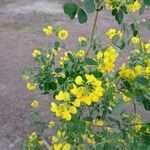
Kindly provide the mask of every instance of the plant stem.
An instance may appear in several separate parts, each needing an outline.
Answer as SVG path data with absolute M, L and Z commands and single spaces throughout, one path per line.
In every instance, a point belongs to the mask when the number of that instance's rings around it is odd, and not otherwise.
M 46 141 L 44 137 L 42 137 L 42 139 L 44 142 L 44 143 L 48 150 L 51 148 L 50 144 Z
M 136 104 L 137 103 L 133 102 L 134 108 L 134 112 L 136 116 L 137 113 Z
M 98 15 L 99 11 L 98 10 L 100 6 L 100 4 L 99 2 L 96 6 L 96 11 L 93 24 L 92 30 L 89 43 L 85 57 L 86 58 L 90 51 L 90 50 L 92 43 L 93 38 L 96 26 Z

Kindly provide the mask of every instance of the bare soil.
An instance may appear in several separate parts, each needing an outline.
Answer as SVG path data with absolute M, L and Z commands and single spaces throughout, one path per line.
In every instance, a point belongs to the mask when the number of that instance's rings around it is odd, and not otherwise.
M 38 47 L 42 47 L 54 38 L 47 38 L 41 31 L 44 26 L 51 24 L 59 25 L 69 30 L 70 34 L 70 39 L 66 42 L 69 44 L 68 49 L 72 51 L 75 46 L 75 41 L 79 35 L 89 35 L 89 31 L 91 30 L 91 26 L 93 17 L 91 16 L 88 22 L 84 25 L 80 25 L 77 20 L 72 21 L 67 17 L 63 13 L 62 6 L 65 0 L 0 0 L 0 150 L 19 150 L 21 145 L 25 139 L 26 135 L 32 130 L 32 126 L 30 124 L 30 119 L 29 115 L 31 111 L 30 103 L 34 99 L 39 99 L 41 104 L 40 109 L 43 110 L 47 107 L 47 111 L 43 111 L 43 116 L 50 119 L 53 115 L 48 115 L 48 108 L 50 99 L 44 96 L 40 96 L 40 91 L 34 92 L 28 92 L 25 87 L 25 82 L 22 80 L 21 75 L 23 69 L 28 66 L 35 66 L 31 56 L 32 51 Z M 111 16 L 107 12 L 99 14 L 98 26 L 100 30 L 104 34 L 100 35 L 103 37 L 106 30 L 110 27 L 117 27 L 117 24 Z M 146 11 L 145 15 L 141 16 L 138 21 L 142 23 L 142 34 L 146 40 L 149 38 L 150 31 L 147 29 L 146 25 L 150 23 L 149 11 Z M 127 48 L 121 56 L 118 62 L 118 66 L 124 61 L 126 61 L 126 57 L 130 52 Z M 137 111 L 142 114 L 146 119 L 150 120 L 150 113 L 146 112 L 140 107 Z M 146 18 L 146 23 L 141 21 Z

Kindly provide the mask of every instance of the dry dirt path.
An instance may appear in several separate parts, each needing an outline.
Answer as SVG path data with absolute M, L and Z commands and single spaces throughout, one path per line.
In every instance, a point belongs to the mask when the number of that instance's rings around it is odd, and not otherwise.
M 79 35 L 88 35 L 90 28 L 92 16 L 86 25 L 79 25 L 76 20 L 72 22 L 68 18 L 64 16 L 62 9 L 63 0 L 0 0 L 0 150 L 18 150 L 20 146 L 20 143 L 22 143 L 26 136 L 32 128 L 30 124 L 29 112 L 31 111 L 30 103 L 35 97 L 39 99 L 42 105 L 40 109 L 48 108 L 48 102 L 46 97 L 40 96 L 40 92 L 31 93 L 26 90 L 24 81 L 22 81 L 21 74 L 23 68 L 34 65 L 31 55 L 33 49 L 44 46 L 50 39 L 44 36 L 41 30 L 45 25 L 52 24 L 57 24 L 62 26 L 70 31 L 70 37 L 68 41 L 69 45 L 68 49 L 72 50 L 74 46 L 74 43 Z M 102 30 L 103 28 L 103 33 L 110 27 L 116 27 L 117 25 L 111 17 L 106 13 L 102 13 L 99 17 L 98 26 Z M 120 59 L 118 63 L 122 62 L 129 52 L 127 49 Z M 140 22 L 144 18 L 148 21 L 150 20 L 149 13 L 146 15 L 139 18 Z M 148 30 L 143 27 L 143 35 L 150 38 Z M 140 111 L 147 117 L 148 113 L 146 113 L 140 109 Z M 45 117 L 48 112 L 44 112 L 42 115 Z

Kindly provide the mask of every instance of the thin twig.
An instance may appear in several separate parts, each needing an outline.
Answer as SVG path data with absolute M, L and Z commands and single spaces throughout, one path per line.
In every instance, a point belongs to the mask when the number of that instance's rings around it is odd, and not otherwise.
M 95 30 L 98 16 L 99 10 L 98 10 L 100 6 L 100 4 L 99 2 L 96 6 L 96 11 L 94 19 L 93 26 L 91 34 L 89 43 L 85 57 L 86 58 L 90 51 L 90 50 L 92 43 Z
M 136 104 L 137 103 L 133 102 L 134 110 L 135 116 L 137 113 L 137 111 Z
M 50 145 L 45 139 L 43 136 L 42 139 L 44 143 L 48 150 L 50 150 L 51 146 Z

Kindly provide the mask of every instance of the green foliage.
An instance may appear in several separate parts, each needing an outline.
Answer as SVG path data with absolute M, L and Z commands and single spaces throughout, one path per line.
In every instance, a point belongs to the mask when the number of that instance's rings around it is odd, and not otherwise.
M 84 0 L 85 8 L 88 14 L 89 13 L 93 13 L 95 10 L 96 9 L 95 6 L 94 0 Z
M 63 8 L 66 15 L 67 14 L 71 19 L 75 19 L 74 18 L 77 12 L 78 8 L 78 7 L 75 3 L 71 2 L 67 3 L 66 3 Z
M 140 33 L 136 19 L 133 17 L 131 22 L 124 22 L 125 15 L 132 17 L 136 11 L 141 11 L 138 13 L 143 14 L 145 9 L 145 5 L 149 5 L 149 1 L 144 1 L 140 4 L 139 2 L 134 0 L 126 1 L 110 0 L 109 4 L 104 0 L 84 0 L 83 3 L 84 3 L 83 7 L 72 1 L 66 3 L 63 8 L 66 15 L 67 15 L 73 20 L 77 14 L 79 23 L 85 23 L 88 19 L 88 15 L 95 12 L 95 16 L 91 36 L 87 38 L 83 37 L 79 37 L 77 47 L 75 50 L 64 52 L 59 59 L 58 55 L 59 51 L 68 49 L 66 46 L 65 41 L 68 37 L 68 32 L 62 28 L 49 26 L 42 31 L 48 36 L 55 34 L 57 39 L 48 48 L 35 50 L 32 55 L 36 63 L 36 67 L 34 69 L 24 70 L 24 80 L 30 80 L 31 83 L 27 82 L 27 89 L 31 91 L 39 87 L 42 93 L 52 97 L 50 107 L 50 111 L 55 114 L 58 119 L 56 125 L 53 120 L 48 123 L 40 119 L 40 112 L 38 108 L 39 103 L 31 104 L 31 105 L 35 110 L 31 113 L 32 119 L 32 124 L 36 131 L 31 134 L 27 141 L 28 150 L 43 150 L 45 145 L 48 149 L 57 150 L 86 149 L 93 150 L 137 150 L 146 150 L 150 148 L 150 123 L 145 121 L 136 111 L 136 104 L 140 105 L 140 107 L 144 107 L 146 111 L 150 111 L 150 74 L 149 70 L 150 52 L 150 42 L 146 42 L 140 37 Z M 106 34 L 110 42 L 106 44 L 105 36 L 96 29 L 96 25 L 98 14 L 102 10 L 107 10 L 115 19 L 119 25 L 120 29 L 119 30 L 112 28 L 107 31 Z M 115 68 L 120 52 L 124 53 L 125 49 L 132 50 L 127 63 Z M 46 143 L 41 142 L 44 133 L 48 126 L 51 130 L 54 126 L 54 132 L 51 138 L 51 147 Z M 134 105 L 134 109 L 128 112 L 126 108 L 130 105 Z

